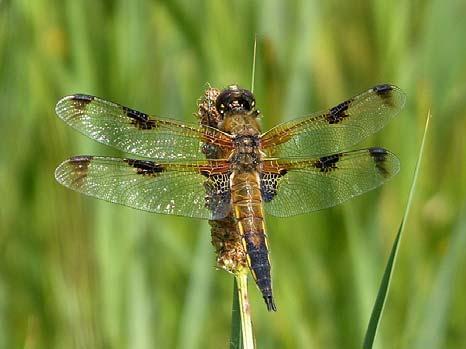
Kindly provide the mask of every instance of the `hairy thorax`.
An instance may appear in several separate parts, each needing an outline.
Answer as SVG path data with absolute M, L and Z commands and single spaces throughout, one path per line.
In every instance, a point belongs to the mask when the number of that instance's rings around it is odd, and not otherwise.
M 235 113 L 225 117 L 225 118 L 219 125 L 222 130 L 233 135 L 240 135 L 244 136 L 248 135 L 253 136 L 258 136 L 260 133 L 260 129 L 257 118 L 253 115 L 245 113 Z

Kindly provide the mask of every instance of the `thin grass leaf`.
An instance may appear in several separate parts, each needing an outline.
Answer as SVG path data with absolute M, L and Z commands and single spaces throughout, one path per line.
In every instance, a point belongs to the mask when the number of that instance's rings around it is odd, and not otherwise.
M 427 117 L 422 140 L 413 178 L 405 211 L 396 237 L 391 250 L 390 254 L 383 276 L 372 312 L 366 333 L 363 345 L 363 349 L 372 349 L 375 338 L 389 290 L 391 279 L 395 264 L 400 242 L 407 220 L 412 203 L 420 168 L 428 128 L 431 115 L 429 110 Z
M 232 320 L 230 340 L 230 349 L 242 349 L 243 347 L 242 341 L 241 326 L 241 320 L 239 300 L 239 296 L 237 282 L 236 278 L 234 278 L 233 294 L 232 313 Z
M 256 61 L 257 43 L 257 34 L 254 39 L 253 56 L 252 72 L 251 83 L 251 92 L 254 92 L 255 79 Z
M 255 344 L 252 326 L 252 322 L 248 295 L 247 282 L 247 270 L 243 270 L 235 275 L 235 285 L 236 295 L 233 299 L 232 316 L 232 336 L 230 342 L 230 348 L 253 349 L 255 348 Z M 241 331 L 237 331 L 239 327 Z

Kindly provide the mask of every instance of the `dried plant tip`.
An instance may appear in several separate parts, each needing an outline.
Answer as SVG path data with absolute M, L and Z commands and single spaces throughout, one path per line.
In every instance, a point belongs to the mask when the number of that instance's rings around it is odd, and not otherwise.
M 217 98 L 220 93 L 220 89 L 209 87 L 204 93 L 198 101 L 198 110 L 196 115 L 200 120 L 200 124 L 218 128 L 219 124 L 222 120 L 222 117 L 215 107 Z

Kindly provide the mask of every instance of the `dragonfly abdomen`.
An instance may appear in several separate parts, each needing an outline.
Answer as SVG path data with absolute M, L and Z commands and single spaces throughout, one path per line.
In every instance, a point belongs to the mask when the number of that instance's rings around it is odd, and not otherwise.
M 247 254 L 248 264 L 255 281 L 263 296 L 269 311 L 276 310 L 272 292 L 271 271 L 271 267 L 269 259 L 265 228 L 259 177 L 257 173 L 251 172 L 233 173 L 231 181 L 231 194 L 233 209 L 244 248 Z

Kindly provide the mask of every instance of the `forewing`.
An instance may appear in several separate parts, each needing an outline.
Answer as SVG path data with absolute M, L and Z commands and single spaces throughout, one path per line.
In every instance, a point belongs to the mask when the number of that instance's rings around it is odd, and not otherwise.
M 405 95 L 398 87 L 391 85 L 379 85 L 326 111 L 312 114 L 306 117 L 281 124 L 262 135 L 261 144 L 267 155 L 271 157 L 307 157 L 325 155 L 339 152 L 359 142 L 363 139 L 379 130 L 402 109 L 405 101 Z
M 151 116 L 124 106 L 92 96 L 79 94 L 64 97 L 56 104 L 56 112 L 58 116 L 71 126 L 87 136 L 102 143 L 116 148 L 125 152 L 157 160 L 199 160 L 204 159 L 203 146 L 211 144 L 231 149 L 232 145 L 230 137 L 219 130 L 204 126 L 189 125 L 173 120 Z
M 400 166 L 398 158 L 393 154 L 382 148 L 370 148 L 312 159 L 290 160 L 264 160 L 261 186 L 265 209 L 271 215 L 282 217 L 297 215 L 334 206 L 373 189 L 379 186 L 398 173 Z
M 217 201 L 217 207 L 213 210 L 206 201 L 206 189 L 225 187 L 230 182 L 224 183 L 216 177 L 229 168 L 223 161 L 200 161 L 196 163 L 180 163 L 160 164 L 152 161 L 90 156 L 77 156 L 65 161 L 56 169 L 55 176 L 58 182 L 69 188 L 90 196 L 142 210 L 157 213 L 207 219 L 222 219 L 229 213 L 229 201 Z M 210 178 L 216 176 L 215 181 Z

